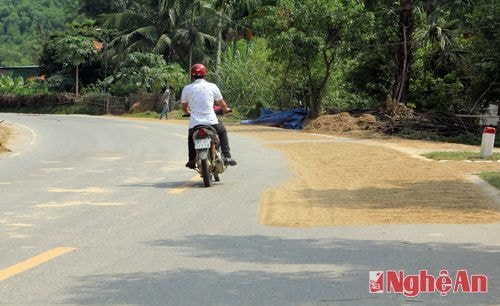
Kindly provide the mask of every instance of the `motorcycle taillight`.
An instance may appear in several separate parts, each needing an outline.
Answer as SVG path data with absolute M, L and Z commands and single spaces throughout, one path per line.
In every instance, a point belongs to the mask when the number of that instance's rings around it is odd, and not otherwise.
M 206 138 L 208 136 L 205 129 L 204 128 L 200 128 L 198 131 L 197 136 L 197 138 L 202 139 Z

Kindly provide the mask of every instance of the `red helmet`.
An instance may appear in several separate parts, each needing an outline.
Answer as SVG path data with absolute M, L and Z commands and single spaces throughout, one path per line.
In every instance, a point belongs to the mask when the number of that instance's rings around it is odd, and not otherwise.
M 205 77 L 207 72 L 206 69 L 206 67 L 202 64 L 198 64 L 200 63 L 193 65 L 191 69 L 191 76 L 194 77 Z

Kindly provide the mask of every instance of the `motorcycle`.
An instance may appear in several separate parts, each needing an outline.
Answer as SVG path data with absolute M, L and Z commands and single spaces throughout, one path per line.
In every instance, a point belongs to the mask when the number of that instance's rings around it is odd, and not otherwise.
M 208 125 L 198 125 L 193 128 L 193 139 L 196 152 L 196 159 L 195 159 L 197 167 L 195 169 L 203 179 L 204 185 L 206 187 L 211 187 L 213 182 L 213 181 L 220 182 L 220 175 L 224 172 L 228 165 L 225 164 L 223 155 L 221 153 L 219 137 L 217 131 L 212 127 Z M 222 115 L 222 110 L 214 109 L 217 115 Z M 182 116 L 185 117 L 190 117 L 189 113 Z

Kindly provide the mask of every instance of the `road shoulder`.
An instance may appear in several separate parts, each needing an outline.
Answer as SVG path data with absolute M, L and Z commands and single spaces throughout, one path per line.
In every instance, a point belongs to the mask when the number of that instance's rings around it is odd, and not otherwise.
M 0 124 L 0 153 L 8 152 L 10 151 L 7 146 L 8 140 L 9 142 L 9 137 L 11 133 L 10 129 L 4 124 Z

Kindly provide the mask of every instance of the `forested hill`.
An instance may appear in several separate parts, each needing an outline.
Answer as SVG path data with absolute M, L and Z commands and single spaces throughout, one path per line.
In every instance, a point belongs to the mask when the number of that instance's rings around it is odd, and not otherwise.
M 39 52 L 41 51 L 40 40 L 43 35 L 55 29 L 61 29 L 65 28 L 65 24 L 73 19 L 77 14 L 79 0 L 0 0 L 0 66 L 11 65 L 25 65 L 36 64 Z

